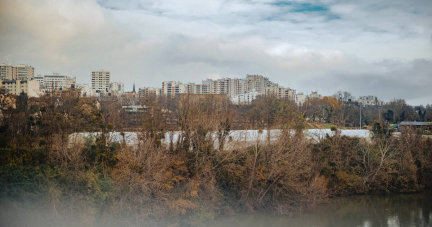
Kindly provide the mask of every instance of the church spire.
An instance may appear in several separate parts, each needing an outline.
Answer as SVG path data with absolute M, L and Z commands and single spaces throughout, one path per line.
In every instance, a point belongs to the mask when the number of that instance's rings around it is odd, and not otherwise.
M 133 91 L 131 92 L 136 93 L 135 88 L 135 83 L 133 83 Z

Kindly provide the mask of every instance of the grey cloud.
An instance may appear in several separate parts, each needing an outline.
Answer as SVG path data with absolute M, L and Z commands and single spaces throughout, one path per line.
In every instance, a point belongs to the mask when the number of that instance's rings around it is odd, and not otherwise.
M 180 80 L 184 82 L 199 82 L 207 77 L 243 77 L 247 74 L 263 74 L 281 85 L 303 91 L 320 90 L 326 95 L 341 89 L 352 90 L 355 95 L 376 94 L 386 99 L 405 98 L 418 102 L 418 98 L 427 98 L 426 88 L 432 84 L 429 65 L 432 58 L 432 45 L 427 45 L 431 32 L 432 10 L 426 1 L 407 2 L 403 1 L 317 1 L 341 18 L 329 21 L 325 13 L 294 13 L 271 4 L 273 1 L 146 1 L 114 1 L 72 0 L 35 2 L 28 0 L 6 0 L 0 2 L 0 22 L 0 30 L 9 32 L 0 34 L 0 61 L 11 64 L 28 63 L 36 67 L 36 73 L 47 74 L 54 71 L 77 77 L 79 83 L 90 83 L 90 71 L 101 69 L 110 70 L 114 81 L 124 81 L 130 90 L 134 79 L 138 86 L 161 86 L 162 80 Z M 413 76 L 409 81 L 401 73 Z M 278 20 L 266 20 L 275 15 Z

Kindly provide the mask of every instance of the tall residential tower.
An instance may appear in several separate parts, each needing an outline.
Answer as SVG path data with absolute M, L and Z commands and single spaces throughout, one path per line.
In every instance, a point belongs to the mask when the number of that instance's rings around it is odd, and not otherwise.
M 105 93 L 109 92 L 110 86 L 110 72 L 108 71 L 98 70 L 100 71 L 92 71 L 92 89 L 94 93 Z

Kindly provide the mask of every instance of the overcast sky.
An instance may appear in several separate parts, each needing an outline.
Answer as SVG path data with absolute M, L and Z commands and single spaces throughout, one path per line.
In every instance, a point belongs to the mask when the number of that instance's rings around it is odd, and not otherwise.
M 91 71 L 103 69 L 111 72 L 111 81 L 124 82 L 126 90 L 132 90 L 133 80 L 137 87 L 154 86 L 161 87 L 162 81 L 173 80 L 198 83 L 207 78 L 237 77 L 242 79 L 248 74 L 264 75 L 280 85 L 307 93 L 316 90 L 324 95 L 330 95 L 339 90 L 349 90 L 354 96 L 375 95 L 385 101 L 402 98 L 414 105 L 432 103 L 432 0 L 363 0 L 347 1 L 323 0 L 319 1 L 223 0 L 66 0 L 0 0 L 0 62 L 14 65 L 24 63 L 35 66 L 35 74 L 49 75 L 53 72 L 77 77 L 77 83 L 91 83 Z

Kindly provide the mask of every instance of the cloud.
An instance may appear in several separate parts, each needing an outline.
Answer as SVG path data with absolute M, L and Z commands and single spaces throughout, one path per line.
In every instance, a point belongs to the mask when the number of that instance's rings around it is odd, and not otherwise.
M 220 0 L 198 1 L 150 0 L 102 1 L 86 0 L 43 1 L 27 0 L 5 0 L 0 2 L 0 28 L 2 32 L 0 36 L 0 61 L 11 64 L 28 63 L 34 66 L 37 74 L 48 74 L 54 71 L 77 77 L 78 83 L 89 83 L 91 70 L 110 69 L 113 81 L 124 81 L 127 89 L 131 89 L 133 81 L 139 86 L 160 86 L 163 80 L 179 80 L 185 82 L 199 82 L 207 78 L 243 77 L 247 74 L 261 74 L 280 84 L 301 91 L 319 90 L 326 94 L 342 89 L 347 90 L 351 89 L 355 95 L 378 94 L 385 99 L 406 98 L 417 104 L 426 94 L 424 88 L 431 84 L 429 63 L 432 58 L 432 24 L 432 4 L 425 0 L 403 1 L 335 1 L 331 0 L 303 1 L 239 0 L 233 1 Z M 405 84 L 410 89 L 406 92 L 401 90 Z M 400 72 L 404 72 L 412 78 L 408 80 Z M 353 82 L 362 86 L 353 86 Z

